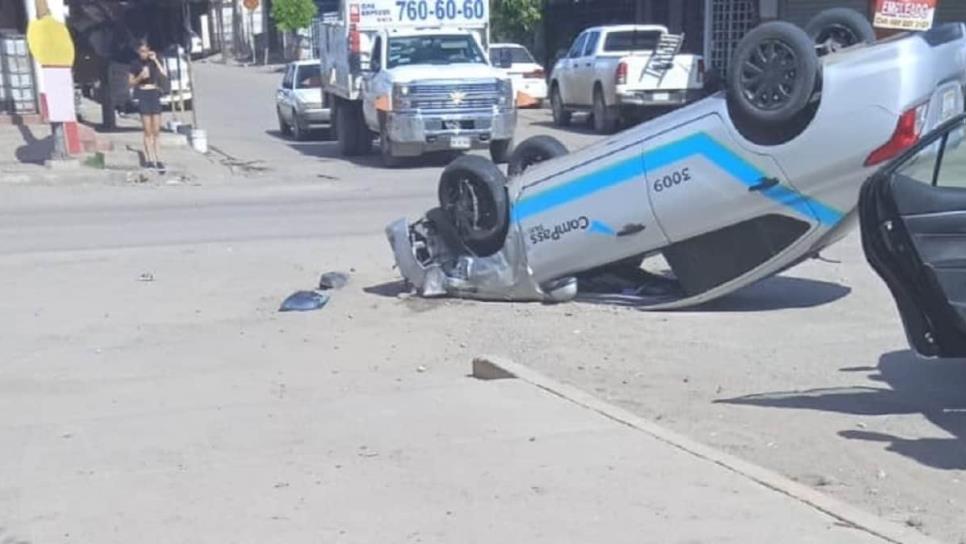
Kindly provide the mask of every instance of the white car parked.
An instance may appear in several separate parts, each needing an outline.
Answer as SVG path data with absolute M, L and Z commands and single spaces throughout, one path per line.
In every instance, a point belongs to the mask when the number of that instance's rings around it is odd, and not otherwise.
M 680 53 L 685 36 L 668 33 L 667 27 L 656 25 L 622 25 L 588 28 L 576 38 L 567 54 L 556 63 L 551 76 L 551 98 L 555 122 L 559 127 L 568 125 L 575 110 L 592 112 L 594 129 L 599 133 L 608 134 L 617 130 L 621 121 L 648 108 L 657 107 L 680 106 L 699 99 L 703 94 L 704 61 L 701 56 Z
M 322 89 L 319 63 L 314 60 L 291 62 L 286 68 L 282 81 L 276 95 L 276 107 L 280 133 L 290 135 L 297 140 L 304 140 L 313 127 L 330 125 L 331 119 L 331 111 L 325 101 Z
M 499 43 L 491 45 L 489 53 L 491 64 L 495 67 L 504 71 L 511 80 L 513 84 L 514 95 L 520 100 L 521 96 L 529 101 L 531 106 L 540 106 L 548 97 L 548 88 L 545 70 L 534 58 L 527 48 L 521 45 L 506 43 Z

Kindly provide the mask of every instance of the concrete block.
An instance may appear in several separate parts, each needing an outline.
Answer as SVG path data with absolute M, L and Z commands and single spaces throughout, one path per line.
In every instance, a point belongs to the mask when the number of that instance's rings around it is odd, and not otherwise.
M 477 379 L 486 381 L 493 380 L 515 379 L 517 376 L 505 368 L 505 365 L 501 365 L 498 358 L 487 356 L 476 357 L 472 362 L 472 376 Z

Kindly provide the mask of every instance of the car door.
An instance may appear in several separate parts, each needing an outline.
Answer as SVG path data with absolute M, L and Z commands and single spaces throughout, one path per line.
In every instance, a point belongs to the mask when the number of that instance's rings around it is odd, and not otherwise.
M 743 149 L 731 135 L 718 113 L 708 113 L 685 124 L 671 128 L 644 141 L 641 147 L 649 197 L 656 219 L 672 244 L 662 252 L 685 291 L 691 297 L 726 284 L 786 256 L 792 245 L 799 243 L 822 222 L 831 229 L 843 215 L 804 195 L 794 187 L 772 157 Z
M 277 102 L 278 110 L 283 119 L 288 123 L 292 122 L 294 107 L 294 76 L 295 67 L 292 63 L 286 66 L 284 77 L 277 92 Z
M 384 45 L 385 40 L 383 36 L 376 36 L 370 58 L 370 68 L 363 73 L 361 87 L 363 111 L 368 127 L 379 127 L 379 100 L 381 96 L 384 102 L 391 100 L 392 84 L 388 77 L 384 64 L 388 57 Z
M 966 115 L 960 114 L 925 137 L 918 144 L 869 179 L 862 188 L 859 204 L 863 248 L 870 264 L 885 282 L 896 302 L 909 343 L 914 350 L 924 357 L 966 357 L 966 146 L 962 143 L 966 128 Z
M 576 91 L 576 87 L 578 84 L 576 80 L 578 64 L 578 59 L 582 56 L 587 37 L 586 32 L 578 36 L 567 55 L 567 57 L 561 61 L 563 69 L 560 79 L 559 77 L 561 96 L 565 104 L 572 105 L 577 104 L 579 95 Z
M 598 43 L 601 35 L 600 31 L 589 31 L 580 57 L 575 60 L 575 64 L 572 88 L 575 96 L 574 104 L 579 106 L 590 107 L 593 103 L 593 88 L 596 78 L 595 55 Z

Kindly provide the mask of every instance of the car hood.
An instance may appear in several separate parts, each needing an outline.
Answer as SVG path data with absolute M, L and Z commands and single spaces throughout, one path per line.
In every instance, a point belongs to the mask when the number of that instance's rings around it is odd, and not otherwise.
M 464 64 L 436 65 L 415 65 L 395 67 L 389 70 L 395 83 L 409 83 L 421 80 L 453 80 L 476 79 L 506 79 L 505 75 L 498 70 L 486 64 L 468 63 Z

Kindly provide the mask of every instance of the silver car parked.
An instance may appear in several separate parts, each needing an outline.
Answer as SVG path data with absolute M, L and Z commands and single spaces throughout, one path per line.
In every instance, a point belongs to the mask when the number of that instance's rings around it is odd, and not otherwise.
M 291 62 L 285 67 L 284 75 L 276 94 L 276 106 L 279 128 L 282 134 L 291 136 L 297 140 L 306 140 L 311 129 L 330 126 L 331 120 L 331 113 L 321 88 L 320 66 L 317 60 Z
M 462 157 L 445 169 L 439 184 L 439 206 L 413 224 L 400 219 L 386 230 L 402 275 L 424 296 L 454 296 L 491 300 L 562 301 L 579 295 L 652 309 L 680 308 L 704 303 L 794 266 L 845 236 L 856 223 L 860 186 L 876 169 L 915 144 L 925 130 L 963 111 L 963 89 L 966 82 L 966 25 L 942 25 L 927 33 L 901 35 L 875 44 L 871 24 L 855 12 L 837 9 L 819 16 L 826 26 L 810 25 L 810 33 L 784 22 L 768 22 L 751 31 L 738 46 L 723 91 L 571 154 L 555 139 L 542 136 L 521 143 L 512 154 L 508 181 L 497 167 L 481 157 Z M 646 271 L 641 262 L 657 255 L 669 270 Z

